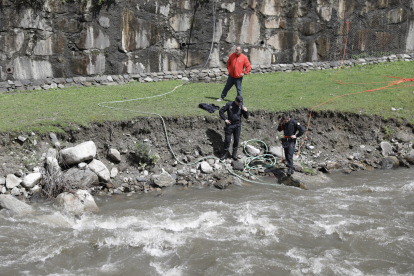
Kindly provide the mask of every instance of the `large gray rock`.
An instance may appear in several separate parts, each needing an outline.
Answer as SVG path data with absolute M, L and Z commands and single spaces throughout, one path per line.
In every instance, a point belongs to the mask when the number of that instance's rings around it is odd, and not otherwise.
M 244 163 L 241 162 L 237 160 L 233 160 L 231 164 L 232 164 L 233 170 L 243 171 L 244 169 Z
M 247 153 L 254 157 L 259 155 L 260 154 L 260 150 L 255 147 L 250 145 L 246 145 L 245 150 L 246 148 Z
M 400 142 L 407 143 L 412 141 L 413 140 L 413 136 L 404 132 L 397 132 L 395 136 L 396 139 Z
M 105 182 L 110 182 L 110 173 L 108 169 L 101 161 L 94 159 L 88 165 L 89 169 L 93 172 L 98 175 L 99 179 L 100 179 Z
M 33 212 L 33 208 L 29 205 L 15 198 L 14 196 L 10 195 L 0 195 L 0 209 L 4 208 L 5 209 L 12 211 L 14 214 L 19 215 L 24 215 L 29 214 Z
M 269 153 L 277 157 L 282 158 L 284 157 L 284 151 L 282 147 L 283 146 L 272 146 L 271 148 L 270 146 Z
M 391 144 L 388 142 L 384 141 L 383 143 L 382 141 L 380 145 L 382 150 L 382 155 L 385 157 L 389 155 L 389 154 L 393 152 Z
M 40 173 L 31 173 L 27 175 L 23 178 L 23 179 L 22 183 L 21 183 L 23 187 L 28 188 L 32 188 L 39 183 L 42 178 L 42 174 Z
M 332 181 L 329 177 L 324 174 L 320 174 L 312 176 L 313 175 L 308 175 L 303 173 L 295 172 L 292 176 L 287 176 L 285 172 L 279 169 L 276 169 L 272 171 L 276 178 L 278 184 L 282 184 L 288 186 L 292 186 L 297 187 L 303 189 L 312 189 L 316 188 L 325 187 L 332 183 Z
M 17 177 L 13 174 L 8 174 L 6 178 L 6 187 L 9 189 L 14 189 L 12 188 L 19 186 L 22 181 L 21 179 Z
M 214 184 L 215 187 L 221 189 L 226 189 L 233 180 L 232 177 L 227 177 L 229 178 L 222 179 L 218 181 L 215 183 Z
M 414 149 L 412 150 L 404 157 L 406 161 L 410 163 L 410 164 L 414 164 Z
M 76 168 L 72 168 L 67 171 L 64 173 L 62 181 L 65 183 L 70 183 L 75 185 L 76 187 L 84 189 L 85 188 L 90 188 L 93 186 L 98 186 L 99 182 L 98 175 L 90 170 L 83 170 Z
M 108 158 L 114 162 L 118 163 L 121 162 L 121 156 L 119 151 L 115 149 L 111 148 L 108 153 Z
M 384 169 L 394 169 L 399 167 L 399 161 L 397 157 L 393 156 L 387 156 L 389 157 L 384 157 L 381 161 L 381 168 Z
M 200 163 L 200 168 L 202 172 L 208 174 L 213 172 L 213 169 L 208 162 L 204 161 Z
M 83 161 L 89 160 L 94 158 L 96 154 L 96 146 L 94 142 L 92 141 L 89 141 L 82 143 L 74 147 L 68 148 L 62 150 L 61 153 L 63 160 L 68 164 L 66 165 L 71 165 L 79 163 Z
M 168 172 L 164 171 L 161 174 L 152 176 L 152 180 L 154 184 L 160 187 L 167 187 L 175 185 L 176 181 Z
M 51 175 L 60 175 L 61 171 L 61 169 L 59 165 L 58 160 L 54 157 L 51 156 L 46 158 L 46 168 Z
M 100 211 L 94 200 L 92 196 L 88 191 L 84 190 L 77 190 L 75 194 L 65 192 L 57 196 L 54 204 L 58 207 L 62 208 L 69 212 L 79 215 L 85 212 L 93 212 Z
M 4 177 L 0 177 L 0 185 L 5 185 L 6 181 L 6 178 Z
M 11 195 L 18 196 L 21 194 L 20 191 L 20 189 L 16 187 L 14 187 L 10 192 Z

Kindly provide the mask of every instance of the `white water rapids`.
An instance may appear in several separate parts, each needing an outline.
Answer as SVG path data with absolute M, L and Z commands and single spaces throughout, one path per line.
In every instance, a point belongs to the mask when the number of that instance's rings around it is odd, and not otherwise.
M 50 204 L 40 203 L 34 204 L 35 214 L 21 217 L 11 215 L 5 210 L 0 211 L 0 275 L 414 275 L 414 169 L 400 169 L 396 171 L 359 172 L 348 175 L 340 173 L 331 174 L 335 184 L 328 187 L 308 191 L 286 186 L 246 185 L 242 187 L 233 186 L 226 190 L 219 190 L 212 187 L 185 189 L 179 186 L 164 190 L 160 197 L 155 193 L 130 196 L 95 197 L 100 210 L 97 214 L 87 214 L 77 218 L 56 209 Z

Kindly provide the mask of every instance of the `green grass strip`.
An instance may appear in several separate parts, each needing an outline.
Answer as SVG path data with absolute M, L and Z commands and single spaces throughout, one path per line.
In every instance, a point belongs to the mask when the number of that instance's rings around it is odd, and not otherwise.
M 182 82 L 178 81 L 163 81 L 155 83 L 131 83 L 126 85 L 73 88 L 58 90 L 6 93 L 0 94 L 0 132 L 33 131 L 40 133 L 48 131 L 62 131 L 69 126 L 85 125 L 94 122 L 125 120 L 148 115 L 124 111 L 101 108 L 97 103 L 145 97 L 166 93 Z M 245 76 L 243 82 L 244 105 L 250 110 L 267 110 L 273 112 L 280 112 L 304 108 L 309 109 L 327 100 L 340 95 L 378 88 L 388 84 L 375 82 L 390 82 L 394 80 L 382 76 L 393 76 L 408 78 L 414 78 L 414 62 L 397 62 L 344 68 L 334 77 L 345 82 L 359 83 L 363 82 L 368 84 L 337 84 L 332 81 L 332 75 L 337 71 L 329 70 L 302 72 L 256 74 Z M 199 103 L 210 103 L 219 104 L 215 101 L 220 95 L 225 83 L 190 83 L 165 96 L 151 99 L 112 104 L 116 107 L 146 112 L 158 113 L 164 116 L 218 116 L 218 111 L 211 115 L 197 107 Z M 396 89 L 390 89 L 344 97 L 330 102 L 318 108 L 317 110 L 329 110 L 371 115 L 379 115 L 385 118 L 399 118 L 414 121 L 414 86 L 408 87 L 401 86 Z M 226 101 L 234 100 L 236 92 L 234 87 L 229 91 Z M 411 81 L 404 85 L 414 85 Z

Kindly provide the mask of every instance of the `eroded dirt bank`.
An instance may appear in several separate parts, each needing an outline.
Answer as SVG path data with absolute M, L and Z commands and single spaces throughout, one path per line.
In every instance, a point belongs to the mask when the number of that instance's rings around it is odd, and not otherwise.
M 115 167 L 118 173 L 111 179 L 111 183 L 103 185 L 102 189 L 115 189 L 127 183 L 139 184 L 137 177 L 151 178 L 151 174 L 159 174 L 163 169 L 176 177 L 177 184 L 188 185 L 189 175 L 194 174 L 189 183 L 199 185 L 208 185 L 216 181 L 217 174 L 226 174 L 226 170 L 218 166 L 214 167 L 214 160 L 209 160 L 214 171 L 210 176 L 201 173 L 197 164 L 186 166 L 177 163 L 170 152 L 160 118 L 154 117 L 140 117 L 133 120 L 121 122 L 108 122 L 92 124 L 88 127 L 72 126 L 64 133 L 57 134 L 58 143 L 53 142 L 49 133 L 40 135 L 33 133 L 0 133 L 0 178 L 12 174 L 21 178 L 39 168 L 44 168 L 47 150 L 57 146 L 61 149 L 71 147 L 86 141 L 92 141 L 96 144 L 97 152 L 95 159 L 100 160 L 110 171 Z M 360 170 L 386 167 L 407 166 L 412 159 L 413 125 L 403 120 L 392 119 L 386 120 L 379 117 L 326 111 L 312 113 L 311 123 L 299 157 L 296 163 L 296 170 L 309 174 L 336 169 L 341 169 L 349 173 L 353 170 Z M 223 137 L 223 123 L 217 112 L 212 115 L 193 117 L 171 117 L 165 119 L 170 144 L 179 160 L 185 163 L 190 163 L 202 157 L 211 155 L 218 156 L 222 153 Z M 249 119 L 243 122 L 242 127 L 241 141 L 256 139 L 264 141 L 275 155 L 280 144 L 278 137 L 277 124 L 280 114 L 263 111 L 252 111 Z M 160 158 L 155 165 L 141 163 L 136 159 L 137 145 L 146 145 L 151 154 L 157 153 Z M 309 117 L 309 110 L 290 111 L 290 115 L 306 127 Z M 117 149 L 121 154 L 121 162 L 115 162 L 107 157 L 110 149 Z M 397 164 L 383 163 L 385 155 L 394 156 Z M 281 158 L 277 158 L 279 167 L 283 168 Z M 389 142 L 389 148 L 381 145 L 385 141 Z M 242 159 L 244 155 L 240 148 L 239 153 Z M 142 185 L 141 190 L 151 189 Z M 70 169 L 63 165 L 62 169 Z

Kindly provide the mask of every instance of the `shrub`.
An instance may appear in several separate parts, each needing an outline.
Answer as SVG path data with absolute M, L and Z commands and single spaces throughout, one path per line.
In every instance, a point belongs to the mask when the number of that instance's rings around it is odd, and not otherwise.
M 156 153 L 151 154 L 151 150 L 148 145 L 145 144 L 141 142 L 137 142 L 136 146 L 135 147 L 135 156 L 136 160 L 140 165 L 144 167 L 149 164 L 155 164 L 160 160 L 160 156 Z

